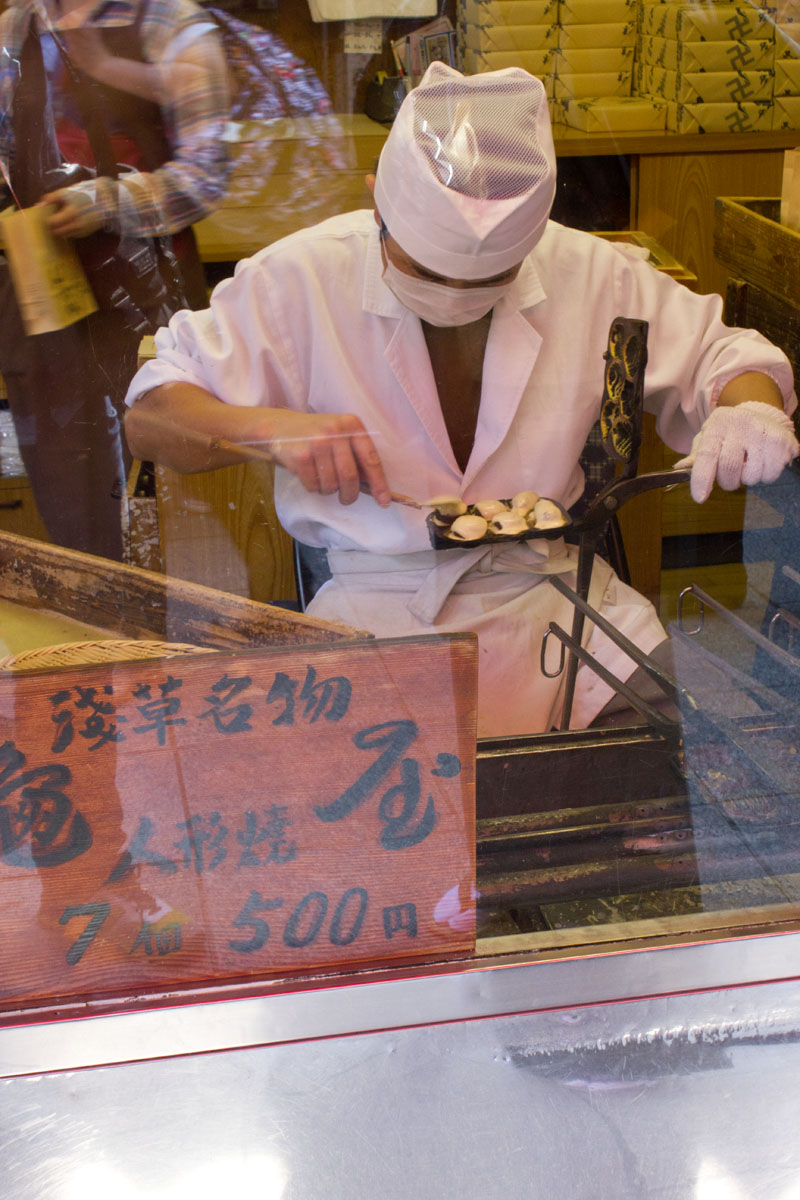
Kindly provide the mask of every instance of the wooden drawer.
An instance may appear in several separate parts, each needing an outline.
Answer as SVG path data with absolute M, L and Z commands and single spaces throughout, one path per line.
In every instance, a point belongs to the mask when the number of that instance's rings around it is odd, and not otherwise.
M 28 480 L 24 477 L 0 477 L 0 530 L 49 542 L 49 537 L 38 512 Z

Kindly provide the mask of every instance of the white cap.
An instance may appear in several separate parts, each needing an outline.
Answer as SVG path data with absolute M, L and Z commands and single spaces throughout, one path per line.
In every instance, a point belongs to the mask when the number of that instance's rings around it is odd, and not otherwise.
M 465 280 L 488 279 L 520 263 L 543 234 L 555 194 L 556 162 L 546 94 L 542 82 L 519 67 L 466 76 L 441 62 L 433 62 L 418 85 L 406 96 L 394 121 L 378 163 L 374 200 L 391 236 L 410 257 L 428 269 L 449 278 Z

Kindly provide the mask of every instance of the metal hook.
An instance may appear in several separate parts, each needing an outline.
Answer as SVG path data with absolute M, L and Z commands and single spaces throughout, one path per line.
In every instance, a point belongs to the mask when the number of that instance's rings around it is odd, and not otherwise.
M 562 672 L 564 668 L 566 655 L 566 649 L 563 642 L 559 642 L 560 650 L 560 658 L 557 670 L 553 671 L 548 671 L 546 664 L 546 646 L 552 630 L 549 628 L 545 632 L 542 639 L 540 655 L 540 664 L 542 675 L 547 678 L 557 678 Z
M 794 644 L 794 633 L 800 633 L 800 619 L 783 609 L 779 609 L 773 616 L 768 627 L 768 638 L 773 644 L 776 640 L 775 633 L 775 627 L 781 622 L 785 623 L 788 627 L 789 631 L 786 644 L 787 651 L 791 652 Z
M 695 629 L 691 630 L 685 629 L 683 622 L 683 606 L 684 597 L 688 594 L 696 595 L 694 585 L 690 584 L 680 592 L 677 604 L 677 620 L 679 629 L 688 636 L 694 636 L 700 633 L 703 629 L 704 621 L 705 608 L 701 598 L 697 597 L 699 608 L 698 623 Z

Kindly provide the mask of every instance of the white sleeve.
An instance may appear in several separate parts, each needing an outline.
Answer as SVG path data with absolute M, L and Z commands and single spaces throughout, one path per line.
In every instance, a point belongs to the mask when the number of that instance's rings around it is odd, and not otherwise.
M 302 378 L 289 325 L 273 294 L 282 290 L 268 286 L 267 272 L 257 265 L 261 255 L 239 264 L 235 276 L 219 284 L 212 294 L 209 308 L 198 312 L 182 310 L 154 335 L 157 357 L 147 362 L 133 378 L 125 398 L 129 406 L 145 392 L 168 382 L 186 382 L 204 388 L 228 405 L 304 408 L 307 390 Z
M 688 453 L 693 436 L 716 405 L 720 392 L 732 378 L 749 371 L 763 372 L 773 379 L 783 395 L 785 412 L 791 414 L 797 406 L 792 369 L 787 356 L 757 331 L 726 326 L 722 320 L 722 299 L 718 294 L 699 295 L 645 263 L 634 262 L 620 255 L 616 278 L 620 315 L 646 318 L 649 322 L 647 367 L 645 373 L 645 409 L 657 415 L 657 430 L 663 441 L 677 451 Z

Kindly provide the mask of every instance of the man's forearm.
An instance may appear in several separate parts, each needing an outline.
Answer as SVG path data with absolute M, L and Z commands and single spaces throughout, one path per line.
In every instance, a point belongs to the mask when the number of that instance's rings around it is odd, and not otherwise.
M 380 506 L 389 505 L 391 496 L 381 461 L 372 439 L 357 416 L 345 413 L 308 413 L 279 408 L 226 405 L 209 392 L 193 384 L 173 382 L 155 388 L 141 396 L 126 416 L 126 432 L 131 452 L 138 458 L 155 461 L 182 473 L 211 470 L 243 461 L 249 457 L 265 457 L 295 474 L 308 491 L 329 494 L 337 492 L 343 505 L 355 502 L 363 484 Z
M 220 447 L 219 442 L 249 443 L 266 453 L 266 445 L 258 445 L 259 435 L 266 437 L 266 429 L 262 432 L 257 426 L 268 423 L 261 410 L 224 404 L 211 393 L 193 384 L 176 382 L 160 386 L 143 395 L 126 414 L 126 434 L 130 450 L 138 458 L 159 463 L 184 474 L 215 469 L 242 461 L 242 455 Z
M 771 377 L 762 372 L 750 371 L 741 374 L 730 380 L 722 390 L 717 401 L 718 406 L 728 407 L 747 402 L 761 402 L 783 410 L 784 404 L 780 389 Z

